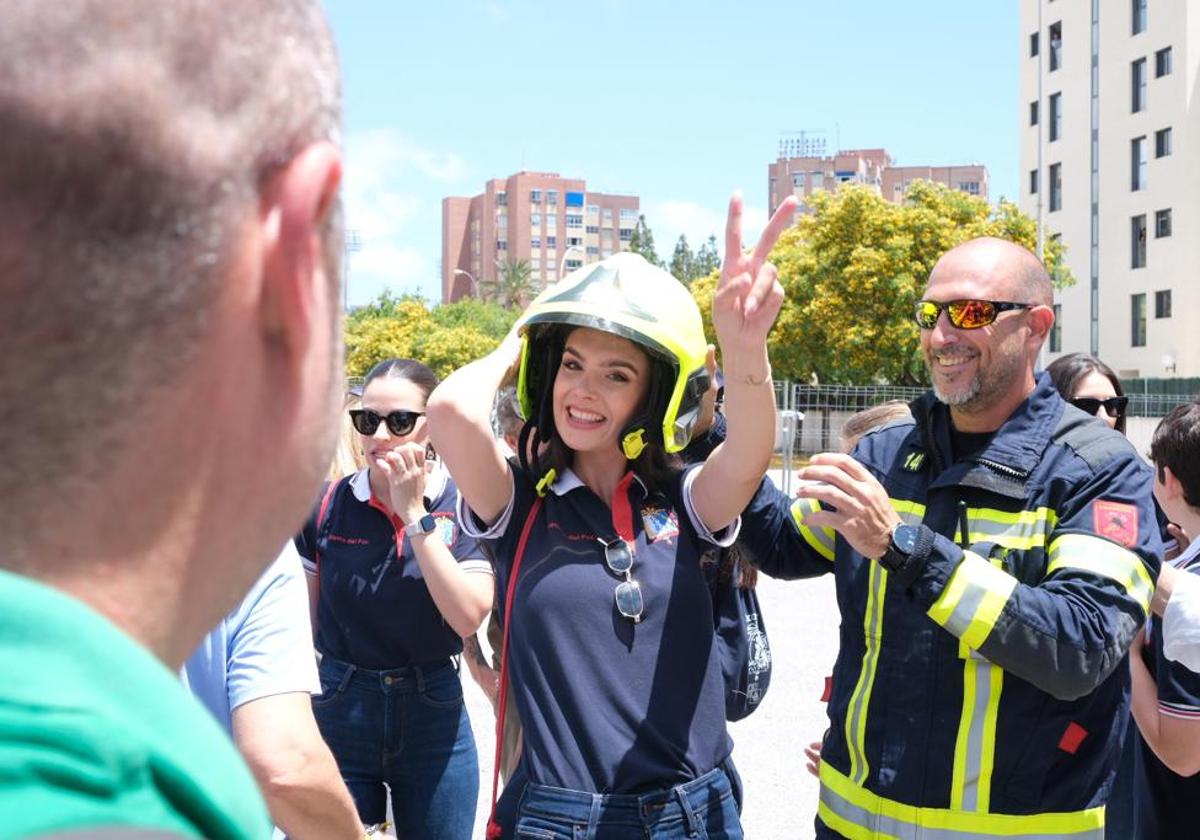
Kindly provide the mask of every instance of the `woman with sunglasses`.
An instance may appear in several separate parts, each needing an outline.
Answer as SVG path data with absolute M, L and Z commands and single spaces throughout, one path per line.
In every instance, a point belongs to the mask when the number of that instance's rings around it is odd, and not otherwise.
M 1104 362 L 1089 354 L 1078 352 L 1061 356 L 1046 367 L 1056 388 L 1064 399 L 1085 412 L 1099 417 L 1111 427 L 1124 434 L 1126 427 L 1126 411 L 1128 400 L 1116 375 Z
M 506 632 L 501 670 L 519 710 L 524 740 L 520 771 L 529 783 L 506 789 L 506 802 L 516 810 L 515 825 L 493 825 L 488 836 L 622 838 L 741 838 L 725 719 L 725 689 L 714 639 L 712 601 L 701 557 L 707 545 L 729 545 L 737 535 L 738 515 L 754 494 L 770 459 L 776 413 L 765 340 L 784 296 L 766 256 L 793 212 L 791 200 L 776 211 L 754 253 L 742 254 L 741 199 L 730 204 L 725 262 L 713 301 L 713 319 L 725 363 L 728 437 L 704 464 L 682 470 L 673 454 L 687 446 L 708 381 L 707 346 L 698 309 L 684 285 L 635 254 L 623 253 L 578 270 L 537 297 L 500 349 L 450 375 L 429 401 L 432 437 L 463 491 L 463 526 L 492 544 Z M 490 428 L 491 397 L 513 363 L 519 363 L 518 394 L 527 421 L 515 460 L 507 461 Z
M 414 360 L 394 359 L 379 363 L 366 375 L 361 408 L 349 411 L 368 467 L 329 485 L 297 542 L 308 572 L 323 693 L 312 702 L 317 720 L 366 825 L 384 823 L 388 790 L 399 837 L 456 840 L 470 838 L 478 792 L 477 754 L 454 659 L 462 650 L 461 637 L 473 635 L 492 606 L 494 579 L 476 541 L 460 531 L 456 516 L 457 488 L 430 448 L 425 404 L 438 379 L 428 367 Z

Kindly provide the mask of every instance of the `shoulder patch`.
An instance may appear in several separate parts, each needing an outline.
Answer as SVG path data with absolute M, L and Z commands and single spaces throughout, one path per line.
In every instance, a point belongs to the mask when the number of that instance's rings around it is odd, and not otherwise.
M 1063 445 L 1071 449 L 1094 470 L 1115 457 L 1132 455 L 1137 458 L 1136 452 L 1125 436 L 1109 428 L 1070 404 L 1067 404 L 1052 437 L 1052 442 Z
M 1121 544 L 1128 548 L 1136 544 L 1138 535 L 1138 509 L 1132 504 L 1101 499 L 1093 503 L 1093 523 L 1096 533 Z

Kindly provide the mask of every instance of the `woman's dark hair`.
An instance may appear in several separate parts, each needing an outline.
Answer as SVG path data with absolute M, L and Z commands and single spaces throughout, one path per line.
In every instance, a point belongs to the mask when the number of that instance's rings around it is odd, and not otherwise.
M 1092 373 L 1099 373 L 1111 382 L 1116 396 L 1125 396 L 1119 379 L 1112 369 L 1096 357 L 1086 353 L 1078 352 L 1062 356 L 1050 363 L 1046 368 L 1055 387 L 1063 398 L 1067 400 L 1073 399 L 1082 380 Z M 1115 429 L 1123 434 L 1126 430 L 1126 416 L 1122 414 L 1117 418 Z
M 438 377 L 427 365 L 415 360 L 394 358 L 382 361 L 374 365 L 368 372 L 365 377 L 362 388 L 363 393 L 374 380 L 382 378 L 407 380 L 417 386 L 426 400 L 439 383 Z
M 567 335 L 577 327 L 563 325 L 540 328 L 530 352 L 545 355 L 539 364 L 532 358 L 529 364 L 546 371 L 542 382 L 529 382 L 534 408 L 521 434 L 518 453 L 522 464 L 532 474 L 535 481 L 539 480 L 552 468 L 559 475 L 573 463 L 574 453 L 562 440 L 553 422 L 553 389 Z M 666 452 L 661 441 L 655 439 L 654 429 L 647 429 L 649 439 L 640 455 L 633 462 L 633 469 L 649 490 L 661 492 L 668 488 L 681 467 L 680 459 Z M 650 386 L 646 399 L 652 400 L 657 382 L 674 382 L 674 373 L 670 365 L 635 343 L 650 362 Z M 532 435 L 534 447 L 527 445 Z M 532 448 L 532 464 L 527 458 Z

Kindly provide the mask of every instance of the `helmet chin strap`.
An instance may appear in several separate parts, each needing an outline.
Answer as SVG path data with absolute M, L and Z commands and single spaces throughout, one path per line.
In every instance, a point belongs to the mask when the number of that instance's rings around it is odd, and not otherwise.
M 645 430 L 640 424 L 637 428 L 629 429 L 621 436 L 621 449 L 627 460 L 636 460 L 644 450 L 646 446 L 645 434 Z

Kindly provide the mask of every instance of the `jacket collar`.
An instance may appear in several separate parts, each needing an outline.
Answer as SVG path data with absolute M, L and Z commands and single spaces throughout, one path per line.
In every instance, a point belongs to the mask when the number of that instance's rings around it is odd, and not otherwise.
M 913 402 L 912 409 L 925 445 L 936 452 L 935 463 L 940 463 L 941 471 L 934 477 L 932 486 L 962 485 L 979 487 L 1017 498 L 1024 497 L 1026 482 L 1039 463 L 1065 406 L 1047 373 L 1043 372 L 1036 377 L 1034 389 L 993 435 L 984 450 L 963 461 L 953 462 L 950 438 L 951 424 L 949 409 L 930 392 Z

